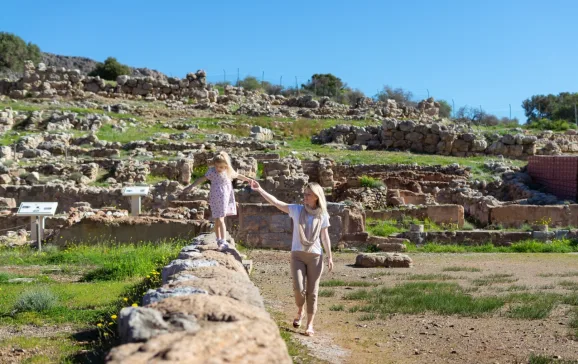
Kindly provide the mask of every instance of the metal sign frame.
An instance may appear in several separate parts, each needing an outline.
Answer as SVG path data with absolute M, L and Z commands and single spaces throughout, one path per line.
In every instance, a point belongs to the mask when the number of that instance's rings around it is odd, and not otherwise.
M 124 187 L 122 190 L 122 196 L 126 196 L 131 198 L 131 216 L 139 216 L 141 212 L 142 204 L 141 198 L 148 195 L 150 190 L 150 186 L 132 186 L 128 187 Z
M 48 216 L 54 216 L 59 202 L 22 202 L 19 207 L 18 211 L 15 215 L 20 216 L 29 216 L 31 219 L 31 240 L 37 240 L 38 246 L 38 251 L 42 250 L 41 242 L 44 234 L 45 222 L 45 218 Z

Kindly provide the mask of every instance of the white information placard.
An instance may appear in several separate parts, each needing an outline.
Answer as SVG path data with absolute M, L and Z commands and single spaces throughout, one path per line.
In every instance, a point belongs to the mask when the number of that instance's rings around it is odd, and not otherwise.
M 58 204 L 58 202 L 24 202 L 20 204 L 17 215 L 24 216 L 51 216 L 55 215 Z
M 146 186 L 130 186 L 132 187 L 127 187 L 123 188 L 122 193 L 123 196 L 145 196 L 149 194 L 150 187 Z

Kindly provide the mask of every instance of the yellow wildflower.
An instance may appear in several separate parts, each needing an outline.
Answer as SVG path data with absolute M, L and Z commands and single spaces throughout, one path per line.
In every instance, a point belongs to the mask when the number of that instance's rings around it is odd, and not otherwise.
M 133 303 L 132 306 L 133 307 L 138 307 L 138 304 L 137 303 Z
M 114 320 L 117 319 L 117 315 L 114 314 L 110 317 Z
M 98 328 L 99 326 L 99 328 L 103 326 L 102 323 L 98 323 L 97 326 Z
M 109 322 L 109 326 L 112 326 L 114 323 L 115 322 Z
M 123 301 L 127 302 L 128 300 L 129 299 L 125 297 L 124 299 L 123 297 Z
M 146 278 L 149 279 L 150 279 L 150 275 L 147 275 Z

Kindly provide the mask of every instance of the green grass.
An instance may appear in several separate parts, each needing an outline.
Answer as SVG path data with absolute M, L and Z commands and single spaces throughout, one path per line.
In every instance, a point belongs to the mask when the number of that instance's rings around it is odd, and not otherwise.
M 560 300 L 560 296 L 555 294 L 542 294 L 519 293 L 517 294 L 513 294 L 508 297 L 508 301 L 512 303 L 512 305 L 506 314 L 509 318 L 531 320 L 542 319 L 548 317 L 552 310 Z
M 531 364 L 578 364 L 578 360 L 562 360 L 554 359 L 550 357 L 539 355 L 531 354 L 528 363 Z
M 318 296 L 321 297 L 333 297 L 335 295 L 335 291 L 330 289 L 323 289 L 319 291 Z
M 208 169 L 208 167 L 206 166 L 196 166 L 198 167 L 194 167 L 192 173 L 192 179 L 195 180 L 202 177 L 207 173 Z
M 344 311 L 344 305 L 340 304 L 338 305 L 333 305 L 329 307 L 329 310 L 332 311 Z
M 387 237 L 389 235 L 408 231 L 411 224 L 417 224 L 424 225 L 424 231 L 453 231 L 458 230 L 457 224 L 437 224 L 429 219 L 421 220 L 410 217 L 405 217 L 399 220 L 391 219 L 385 220 L 367 219 L 366 228 L 370 235 Z
M 368 313 L 359 317 L 359 320 L 362 321 L 371 321 L 376 319 L 377 317 L 377 315 L 373 313 Z
M 46 249 L 40 253 L 30 248 L 0 249 L 0 265 L 62 265 L 97 266 L 98 268 L 85 276 L 85 280 L 89 281 L 100 280 L 118 280 L 145 275 L 172 257 L 175 257 L 186 242 L 176 240 L 160 243 L 150 243 L 119 245 L 104 244 L 70 246 L 65 250 L 53 249 Z
M 444 272 L 481 272 L 482 270 L 478 268 L 473 267 L 457 266 L 451 266 L 449 267 L 445 267 L 441 270 Z
M 359 310 L 386 315 L 392 313 L 417 314 L 429 312 L 446 315 L 479 316 L 483 314 L 494 312 L 504 304 L 504 299 L 499 297 L 473 297 L 465 293 L 459 285 L 453 283 L 421 282 L 411 282 L 398 285 L 392 288 L 380 288 L 369 291 L 365 290 L 360 290 L 347 295 L 343 298 L 350 300 L 361 300 L 366 301 L 367 305 Z
M 71 246 L 63 250 L 49 245 L 41 254 L 31 248 L 0 249 L 0 265 L 32 266 L 30 271 L 54 272 L 52 267 L 60 265 L 64 268 L 57 271 L 59 276 L 76 275 L 83 271 L 86 282 L 70 281 L 56 281 L 32 275 L 38 282 L 23 284 L 16 284 L 6 282 L 16 274 L 6 273 L 0 274 L 0 326 L 7 325 L 19 327 L 25 325 L 43 326 L 54 325 L 54 335 L 41 339 L 48 343 L 58 339 L 58 343 L 46 349 L 43 344 L 37 343 L 41 350 L 30 362 L 103 362 L 105 355 L 118 340 L 115 315 L 123 308 L 134 303 L 139 304 L 143 295 L 148 289 L 160 286 L 160 277 L 156 270 L 175 257 L 181 246 L 187 243 L 174 241 L 157 244 L 144 243 L 140 245 L 121 246 L 106 244 Z M 15 337 L 0 342 L 0 348 L 27 345 L 27 338 Z M 61 336 L 59 327 L 73 328 L 74 335 Z M 44 292 L 51 292 L 49 304 L 43 304 Z
M 359 179 L 362 187 L 373 188 L 378 188 L 385 187 L 384 183 L 380 180 L 367 176 L 363 176 Z
M 46 337 L 22 336 L 12 336 L 0 341 L 0 348 L 22 349 L 29 353 L 37 349 L 40 353 L 29 354 L 23 363 L 70 363 L 69 358 L 81 350 L 91 349 L 88 345 L 71 339 L 68 335 L 62 334 Z
M 558 285 L 566 289 L 571 290 L 578 290 L 578 282 L 570 281 L 562 281 L 558 283 Z
M 409 252 L 440 253 L 563 253 L 578 252 L 578 245 L 576 241 L 563 239 L 561 240 L 553 240 L 551 244 L 533 240 L 519 242 L 507 247 L 503 246 L 495 246 L 490 243 L 479 245 L 463 245 L 449 244 L 427 243 L 419 247 L 414 244 L 406 244 L 407 250 Z
M 150 174 L 146 176 L 146 183 L 152 185 L 168 180 L 169 179 L 165 176 L 162 176 Z
M 472 284 L 476 286 L 489 286 L 495 284 L 511 283 L 517 281 L 517 279 L 512 277 L 514 276 L 511 274 L 502 274 L 498 273 L 496 274 L 492 274 L 488 275 L 472 280 Z
M 326 281 L 321 281 L 320 284 L 321 287 L 363 287 L 374 286 L 377 284 L 376 283 L 361 281 L 352 281 L 348 282 L 340 280 L 330 280 Z
M 98 139 L 113 142 L 126 143 L 137 140 L 146 140 L 158 133 L 176 133 L 180 131 L 170 128 L 168 128 L 158 124 L 147 125 L 143 125 L 136 127 L 127 127 L 125 131 L 121 132 L 114 130 L 112 124 L 106 124 L 101 127 L 97 133 Z
M 408 274 L 401 277 L 406 280 L 442 280 L 440 281 L 446 280 L 450 280 L 457 279 L 457 277 L 455 277 L 445 274 Z

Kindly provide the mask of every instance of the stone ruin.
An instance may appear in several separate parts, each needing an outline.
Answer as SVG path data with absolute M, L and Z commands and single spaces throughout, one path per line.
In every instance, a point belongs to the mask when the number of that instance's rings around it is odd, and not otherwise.
M 578 153 L 578 137 L 573 130 L 563 135 L 547 131 L 536 135 L 526 135 L 522 129 L 514 129 L 515 133 L 502 135 L 488 132 L 484 133 L 474 131 L 470 126 L 437 122 L 426 123 L 415 120 L 402 120 L 390 118 L 384 120 L 381 126 L 368 126 L 362 127 L 347 125 L 339 125 L 323 130 L 311 139 L 313 143 L 322 144 L 328 144 L 353 150 L 396 150 L 403 151 L 408 150 L 413 152 L 464 157 L 487 155 L 501 156 L 517 159 L 526 159 L 531 156 L 538 155 L 560 155 L 564 153 Z
M 211 85 L 206 83 L 206 72 L 202 70 L 189 74 L 183 79 L 173 77 L 157 78 L 151 76 L 139 77 L 124 75 L 119 76 L 114 84 L 97 77 L 84 76 L 79 70 L 72 70 L 47 66 L 41 62 L 37 67 L 31 62 L 26 62 L 24 75 L 19 81 L 0 80 L 0 95 L 5 95 L 13 99 L 38 98 L 53 98 L 60 97 L 82 99 L 89 99 L 95 96 L 153 101 L 164 101 L 170 109 L 183 111 L 206 110 L 221 114 L 231 114 L 255 116 L 266 116 L 290 118 L 301 117 L 315 119 L 332 119 L 337 118 L 346 120 L 381 119 L 385 117 L 407 117 L 422 120 L 434 120 L 439 118 L 439 105 L 431 98 L 421 101 L 416 107 L 399 105 L 393 100 L 375 102 L 370 99 L 363 98 L 353 105 L 349 106 L 331 101 L 329 97 L 321 97 L 318 101 L 307 95 L 287 98 L 281 95 L 271 95 L 245 90 L 241 87 L 226 86 L 222 95 Z M 231 105 L 240 106 L 234 110 Z
M 185 358 L 191 362 L 211 362 L 292 363 L 286 346 L 280 335 L 278 327 L 266 310 L 259 291 L 249 278 L 240 255 L 231 240 L 231 248 L 225 252 L 218 252 L 214 236 L 203 235 L 194 239 L 192 244 L 183 248 L 177 258 L 162 269 L 163 286 L 155 290 L 149 290 L 143 298 L 144 307 L 129 307 L 122 309 L 119 315 L 119 329 L 122 345 L 113 348 L 106 358 L 106 363 L 141 363 L 153 361 L 162 353 L 163 358 Z M 227 347 L 224 351 L 221 343 L 226 343 Z

